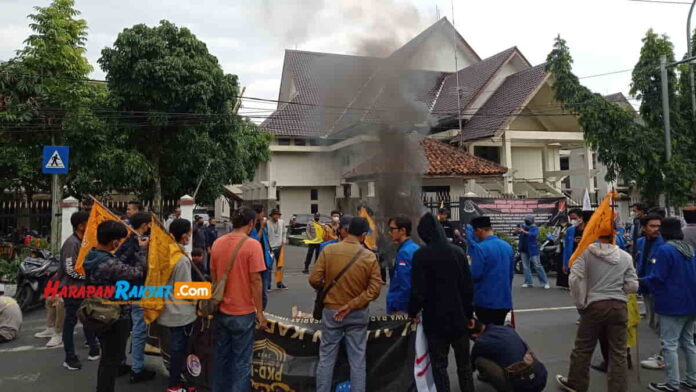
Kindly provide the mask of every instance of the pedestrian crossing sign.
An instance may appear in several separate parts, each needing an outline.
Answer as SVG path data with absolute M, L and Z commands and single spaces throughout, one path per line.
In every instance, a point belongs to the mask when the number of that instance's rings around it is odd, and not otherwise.
M 43 146 L 42 172 L 45 174 L 67 174 L 69 169 L 69 146 Z

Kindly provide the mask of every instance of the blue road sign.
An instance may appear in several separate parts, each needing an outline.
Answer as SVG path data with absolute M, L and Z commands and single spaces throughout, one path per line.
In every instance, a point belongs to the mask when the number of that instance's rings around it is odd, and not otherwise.
M 43 146 L 42 172 L 45 174 L 67 174 L 69 170 L 69 146 Z

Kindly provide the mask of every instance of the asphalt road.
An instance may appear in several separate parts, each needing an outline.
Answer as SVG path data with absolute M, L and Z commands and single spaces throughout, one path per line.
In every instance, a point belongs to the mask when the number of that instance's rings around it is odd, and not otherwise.
M 33 334 L 44 328 L 45 319 L 43 310 L 35 310 L 26 315 L 19 339 L 0 346 L 0 392 L 31 392 L 90 391 L 95 389 L 96 384 L 97 362 L 86 362 L 87 348 L 83 346 L 84 339 L 79 325 L 76 339 L 78 355 L 83 359 L 83 369 L 74 373 L 61 368 L 64 353 L 62 348 L 44 349 L 45 340 L 33 338 Z M 548 391 L 558 391 L 554 378 L 557 373 L 567 373 L 570 352 L 575 338 L 577 314 L 567 291 L 558 289 L 544 290 L 540 288 L 521 289 L 521 276 L 517 276 L 514 285 L 517 330 L 549 370 Z M 268 312 L 283 316 L 289 316 L 293 305 L 310 312 L 313 304 L 313 292 L 307 284 L 307 275 L 301 274 L 306 248 L 289 247 L 286 253 L 286 266 L 285 281 L 289 290 L 273 290 L 270 294 Z M 164 374 L 152 381 L 142 384 L 129 385 L 126 377 L 118 379 L 116 391 L 145 392 L 166 390 L 166 380 L 159 357 L 146 357 L 146 366 Z M 637 382 L 637 371 L 635 365 L 633 370 L 629 371 L 630 391 L 647 390 L 647 382 L 663 381 L 664 375 L 661 371 L 641 369 L 640 374 L 642 382 Z M 640 357 L 645 358 L 659 350 L 659 342 L 656 335 L 648 329 L 646 322 L 639 325 Z M 592 370 L 590 391 L 607 391 L 605 375 Z M 377 314 L 384 313 L 386 286 L 379 300 L 371 304 L 371 312 Z M 450 360 L 450 377 L 454 391 L 458 390 L 453 356 Z M 489 386 L 477 383 L 477 391 L 494 391 Z

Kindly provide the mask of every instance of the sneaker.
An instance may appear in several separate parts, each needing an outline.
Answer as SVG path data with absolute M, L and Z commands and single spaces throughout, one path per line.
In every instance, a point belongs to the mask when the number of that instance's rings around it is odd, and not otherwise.
M 166 392 L 188 392 L 183 387 L 179 386 L 175 387 L 170 387 L 166 389 Z
M 307 269 L 305 269 L 301 272 L 304 274 L 309 274 L 309 270 Z
M 46 329 L 42 331 L 35 334 L 34 337 L 37 338 L 52 338 L 55 334 L 55 329 L 53 328 L 46 328 Z
M 68 358 L 63 362 L 63 367 L 67 369 L 72 371 L 76 370 L 80 370 L 82 367 L 81 363 L 78 358 L 77 356 L 73 356 Z
M 544 286 L 544 290 L 545 289 L 547 290 L 551 288 L 549 284 L 547 284 Z
M 533 287 L 532 285 L 528 284 L 524 284 L 520 287 L 525 288 L 529 288 Z
M 692 392 L 696 392 L 696 384 L 690 384 L 690 383 L 686 381 L 682 381 L 680 384 L 680 387 L 685 390 L 688 391 Z
M 95 361 L 100 359 L 100 349 L 98 348 L 93 348 L 95 349 L 90 349 L 88 356 L 88 360 L 91 361 Z
M 144 369 L 140 372 L 136 373 L 132 371 L 130 373 L 130 377 L 129 381 L 131 384 L 148 381 L 152 379 L 156 376 L 156 372 L 150 370 Z
M 641 365 L 643 368 L 657 370 L 664 369 L 665 365 L 663 356 L 657 354 L 650 357 L 646 360 L 641 361 Z
M 46 347 L 50 348 L 63 346 L 62 335 L 53 335 L 50 340 L 46 343 Z
M 567 378 L 561 375 L 557 375 L 556 378 L 557 383 L 558 383 L 562 390 L 566 391 L 567 392 L 576 392 L 576 390 L 569 386 Z
M 277 289 L 288 289 L 288 287 L 281 282 L 278 282 L 276 286 L 277 286 Z
M 648 388 L 653 391 L 660 392 L 677 392 L 680 390 L 666 383 L 657 383 L 653 382 L 649 384 Z

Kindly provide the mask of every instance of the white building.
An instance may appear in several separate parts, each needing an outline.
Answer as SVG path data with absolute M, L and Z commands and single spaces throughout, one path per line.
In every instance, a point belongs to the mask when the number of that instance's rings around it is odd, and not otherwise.
M 279 204 L 284 214 L 323 212 L 374 196 L 374 187 L 369 175 L 356 175 L 356 167 L 370 165 L 362 161 L 380 152 L 374 150 L 376 136 L 368 131 L 373 113 L 381 108 L 383 86 L 374 86 L 373 79 L 385 62 L 397 62 L 409 71 L 400 77 L 417 78 L 419 91 L 411 91 L 417 101 L 425 107 L 433 124 L 427 133 L 430 139 L 421 144 L 424 149 L 437 150 L 437 154 L 426 154 L 428 169 L 423 174 L 423 193 L 446 194 L 454 200 L 468 192 L 481 196 L 533 197 L 565 195 L 577 201 L 582 199 L 584 191 L 604 193 L 610 185 L 603 181 L 593 153 L 585 144 L 582 130 L 575 116 L 563 111 L 553 95 L 552 81 L 543 64 L 533 66 L 515 46 L 482 60 L 444 17 L 388 57 L 381 58 L 286 50 L 277 110 L 261 126 L 273 134 L 270 161 L 259 165 L 253 181 L 242 184 L 243 200 L 273 207 Z M 429 169 L 435 166 L 445 171 L 442 166 L 452 165 L 449 175 L 434 175 Z M 453 35 L 456 39 L 458 73 L 454 73 Z M 460 134 L 458 112 L 463 124 Z

